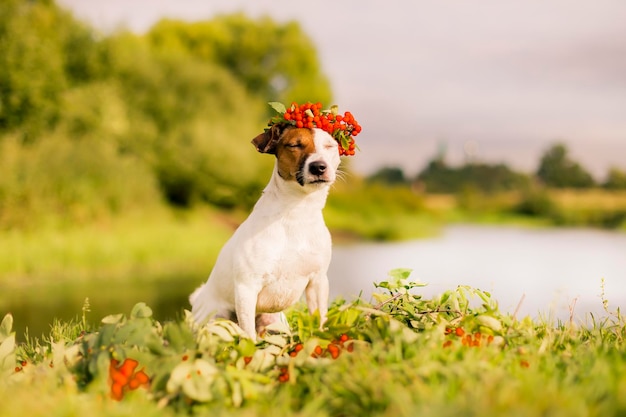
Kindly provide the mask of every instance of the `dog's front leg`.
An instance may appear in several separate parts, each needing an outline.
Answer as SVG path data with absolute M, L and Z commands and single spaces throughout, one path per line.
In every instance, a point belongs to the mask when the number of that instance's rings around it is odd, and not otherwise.
M 324 275 L 310 281 L 305 290 L 305 295 L 308 308 L 310 313 L 313 314 L 317 311 L 319 311 L 320 317 L 320 329 L 324 325 L 328 308 L 329 286 L 327 275 Z
M 243 285 L 240 285 L 235 288 L 235 307 L 238 324 L 242 329 L 251 339 L 256 341 L 256 308 L 258 292 L 255 288 Z

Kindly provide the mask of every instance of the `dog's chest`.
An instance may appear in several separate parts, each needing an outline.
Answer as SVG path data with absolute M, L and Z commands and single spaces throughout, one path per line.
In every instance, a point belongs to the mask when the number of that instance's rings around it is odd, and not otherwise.
M 265 231 L 270 235 L 257 241 L 257 254 L 262 254 L 263 259 L 257 259 L 260 274 L 262 278 L 260 291 L 257 302 L 257 312 L 275 312 L 283 310 L 298 300 L 311 280 L 319 279 L 327 270 L 331 254 L 331 245 L 329 232 L 321 220 L 306 218 L 295 221 L 288 219 L 282 219 L 269 226 Z

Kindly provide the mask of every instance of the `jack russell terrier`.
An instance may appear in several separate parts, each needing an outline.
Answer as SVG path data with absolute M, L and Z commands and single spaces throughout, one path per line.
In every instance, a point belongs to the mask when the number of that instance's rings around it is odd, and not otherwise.
M 340 159 L 337 142 L 326 131 L 316 128 L 298 128 L 288 125 L 273 125 L 270 129 L 252 140 L 258 152 L 276 155 L 275 167 L 269 182 L 248 218 L 242 223 L 222 249 L 207 282 L 192 293 L 190 299 L 194 319 L 200 324 L 211 317 L 227 318 L 237 322 L 244 332 L 253 339 L 269 324 L 284 319 L 282 311 L 299 300 L 304 291 L 310 313 L 319 312 L 322 324 L 325 320 L 328 306 L 329 288 L 327 273 L 331 257 L 331 237 L 322 215 L 330 186 L 335 181 Z

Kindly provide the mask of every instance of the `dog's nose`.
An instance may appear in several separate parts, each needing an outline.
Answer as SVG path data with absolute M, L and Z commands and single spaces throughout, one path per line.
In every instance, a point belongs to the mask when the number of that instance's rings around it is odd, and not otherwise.
M 327 166 L 326 162 L 322 161 L 313 161 L 315 162 L 311 162 L 309 166 L 309 170 L 312 175 L 318 176 L 323 175 L 327 168 Z

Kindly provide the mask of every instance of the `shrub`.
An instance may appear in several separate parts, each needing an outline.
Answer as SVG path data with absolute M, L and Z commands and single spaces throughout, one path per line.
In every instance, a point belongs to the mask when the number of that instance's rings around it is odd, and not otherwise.
M 0 143 L 0 227 L 33 226 L 39 221 L 57 217 L 64 221 L 78 222 L 95 220 L 125 210 L 139 209 L 161 202 L 154 180 L 147 167 L 140 161 L 130 156 L 119 155 L 112 144 L 87 139 L 76 142 L 57 136 L 24 147 L 13 137 L 5 137 Z

